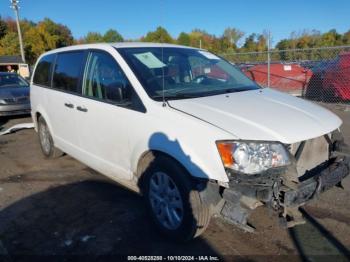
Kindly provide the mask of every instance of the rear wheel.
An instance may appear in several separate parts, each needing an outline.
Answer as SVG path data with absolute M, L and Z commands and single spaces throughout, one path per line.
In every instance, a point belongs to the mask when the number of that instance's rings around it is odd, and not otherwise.
M 210 221 L 211 216 L 209 207 L 202 202 L 198 190 L 195 189 L 195 184 L 185 169 L 173 159 L 163 155 L 159 155 L 149 165 L 143 174 L 143 193 L 153 221 L 157 227 L 162 233 L 175 240 L 183 241 L 187 241 L 198 236 L 204 232 Z
M 41 149 L 45 157 L 50 158 L 55 158 L 59 157 L 63 155 L 63 152 L 56 148 L 55 148 L 52 137 L 46 122 L 44 118 L 41 115 L 38 120 L 38 133 Z

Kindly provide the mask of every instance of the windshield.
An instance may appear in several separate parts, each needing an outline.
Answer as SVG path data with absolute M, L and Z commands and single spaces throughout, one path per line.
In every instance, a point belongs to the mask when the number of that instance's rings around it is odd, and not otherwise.
M 23 78 L 16 74 L 0 74 L 0 88 L 7 87 L 28 87 L 28 84 Z
M 158 101 L 162 99 L 164 85 L 164 95 L 166 99 L 177 99 L 199 97 L 219 94 L 236 92 L 257 89 L 261 88 L 257 84 L 244 75 L 240 70 L 230 63 L 207 51 L 194 49 L 166 47 L 148 47 L 144 48 L 119 48 L 118 50 L 129 65 L 144 87 L 149 96 Z

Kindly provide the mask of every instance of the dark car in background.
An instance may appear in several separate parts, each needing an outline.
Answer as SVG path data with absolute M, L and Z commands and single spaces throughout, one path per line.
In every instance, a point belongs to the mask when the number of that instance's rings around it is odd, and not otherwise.
M 29 93 L 29 83 L 22 77 L 15 73 L 6 73 L 0 72 L 0 116 L 19 115 L 25 114 L 29 114 L 31 110 L 30 104 Z
M 332 67 L 328 67 L 326 71 L 325 69 L 322 85 L 326 98 L 332 98 L 337 101 L 350 101 L 350 52 L 344 52 L 339 55 Z
M 345 102 L 350 101 L 350 52 L 342 52 L 334 59 L 323 61 L 316 61 L 309 66 L 313 73 L 306 90 L 305 96 L 310 99 L 317 100 L 325 102 Z

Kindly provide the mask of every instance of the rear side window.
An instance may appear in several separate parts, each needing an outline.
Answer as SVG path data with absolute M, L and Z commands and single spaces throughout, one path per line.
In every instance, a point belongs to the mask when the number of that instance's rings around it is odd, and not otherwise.
M 36 84 L 50 87 L 51 75 L 51 70 L 52 66 L 55 56 L 55 54 L 50 54 L 52 55 L 49 55 L 42 57 L 37 66 L 35 72 L 33 80 L 34 84 Z
M 84 58 L 84 52 L 68 52 L 66 53 L 61 53 L 57 55 L 54 73 L 53 80 L 53 86 L 54 88 L 74 93 L 78 92 L 78 88 L 80 73 L 82 66 Z

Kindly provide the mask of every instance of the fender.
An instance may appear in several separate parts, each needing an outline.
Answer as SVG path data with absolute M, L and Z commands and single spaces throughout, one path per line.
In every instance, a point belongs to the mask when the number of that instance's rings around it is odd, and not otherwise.
M 216 170 L 216 172 L 212 172 L 209 167 L 205 164 L 195 150 L 191 149 L 191 147 L 187 147 L 184 145 L 180 145 L 179 141 L 175 140 L 173 141 L 168 139 L 164 134 L 160 133 L 155 133 L 150 139 L 148 144 L 144 142 L 146 140 L 141 140 L 137 143 L 135 148 L 131 152 L 131 170 L 134 175 L 137 175 L 139 164 L 140 162 L 146 154 L 152 151 L 156 151 L 161 152 L 175 159 L 194 177 L 205 179 L 212 179 L 224 182 L 228 182 L 227 176 L 222 164 L 217 168 L 221 170 Z M 213 147 L 214 153 L 217 149 L 214 146 Z

